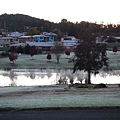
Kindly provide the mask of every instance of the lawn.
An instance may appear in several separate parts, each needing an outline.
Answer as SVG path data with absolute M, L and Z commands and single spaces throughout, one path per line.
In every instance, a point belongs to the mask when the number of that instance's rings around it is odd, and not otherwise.
M 52 59 L 53 60 L 49 61 L 46 59 L 47 55 L 48 54 L 42 54 L 34 55 L 33 58 L 33 60 L 30 55 L 24 55 L 26 54 L 19 55 L 17 60 L 15 61 L 15 65 L 13 65 L 11 61 L 10 62 L 9 58 L 0 58 L 0 69 L 33 69 L 48 68 L 73 68 L 73 63 L 70 63 L 68 62 L 70 58 L 73 58 L 74 54 L 75 53 L 71 53 L 71 55 L 70 56 L 66 56 L 65 54 L 62 55 L 60 59 L 60 63 L 58 65 L 57 62 L 55 55 L 52 54 Z M 109 68 L 112 69 L 120 69 L 120 51 L 119 51 L 115 54 L 111 51 L 107 51 L 107 55 L 109 59 Z
M 45 108 L 52 108 L 75 107 L 120 107 L 120 87 L 117 86 L 119 85 L 113 85 L 109 86 L 106 88 L 92 89 L 94 88 L 77 88 L 71 87 L 73 88 L 68 88 L 68 85 L 55 85 L 53 86 L 31 86 L 7 87 L 0 87 L 0 110 L 8 108 L 19 109 L 24 109 Z M 49 62 L 46 58 L 47 55 L 45 54 L 34 55 L 34 60 L 32 60 L 31 56 L 22 54 L 21 56 L 20 54 L 17 61 L 15 61 L 15 65 L 12 65 L 8 58 L 0 58 L 0 65 L 1 69 L 28 69 L 53 68 L 73 68 L 73 63 L 68 63 L 68 59 L 66 55 L 64 53 L 61 57 L 60 62 L 58 65 L 54 55 L 52 55 L 52 60 Z M 119 51 L 115 54 L 111 51 L 107 51 L 107 53 L 109 60 L 109 68 L 112 69 L 120 69 L 120 51 Z M 73 56 L 73 52 L 69 57 L 70 58 L 74 57 Z
M 67 108 L 94 107 L 120 107 L 120 99 L 119 101 L 120 95 L 120 87 L 116 87 L 115 85 L 112 87 L 102 89 L 93 89 L 75 88 L 71 88 L 69 89 L 67 85 L 56 85 L 54 86 L 42 86 L 16 87 L 5 87 L 0 88 L 0 108 L 5 109 L 7 108 L 12 109 L 26 109 L 45 108 Z
M 54 54 L 53 56 L 52 54 L 52 59 L 51 61 L 47 60 L 47 54 L 42 54 L 34 55 L 33 58 L 33 60 L 30 55 L 24 55 L 26 54 L 19 55 L 17 60 L 15 61 L 15 65 L 13 65 L 11 61 L 10 62 L 9 58 L 0 58 L 0 68 L 3 69 L 7 68 L 10 69 L 8 68 L 13 69 L 33 69 L 48 68 L 71 68 L 73 67 L 73 63 L 68 63 L 68 61 L 69 59 L 67 58 L 72 58 L 73 57 L 73 53 L 70 53 L 72 54 L 68 57 L 64 54 L 62 55 L 60 59 L 60 63 L 58 64 L 57 65 L 57 61 Z

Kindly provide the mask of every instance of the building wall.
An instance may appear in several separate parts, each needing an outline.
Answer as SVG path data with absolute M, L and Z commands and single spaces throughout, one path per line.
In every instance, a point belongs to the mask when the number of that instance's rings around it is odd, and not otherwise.
M 54 42 L 54 37 L 52 36 L 48 36 L 40 35 L 36 35 L 34 36 L 33 37 L 34 41 L 39 42 Z
M 54 37 L 53 36 L 49 36 L 49 41 L 54 42 Z
M 38 42 L 42 42 L 44 40 L 44 36 L 33 36 L 33 39 Z
M 1 37 L 0 40 L 0 44 L 1 42 L 0 46 L 2 47 L 6 47 L 10 45 L 11 44 L 15 44 L 19 43 L 19 42 L 18 38 L 10 37 Z

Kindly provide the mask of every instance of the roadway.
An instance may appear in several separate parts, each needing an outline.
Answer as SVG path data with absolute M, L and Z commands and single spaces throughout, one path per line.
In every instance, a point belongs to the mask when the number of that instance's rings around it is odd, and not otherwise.
M 59 110 L 37 110 L 21 111 L 0 111 L 0 120 L 120 120 L 120 109 L 114 109 L 111 108 L 107 109 L 87 109 L 71 110 L 67 109 Z

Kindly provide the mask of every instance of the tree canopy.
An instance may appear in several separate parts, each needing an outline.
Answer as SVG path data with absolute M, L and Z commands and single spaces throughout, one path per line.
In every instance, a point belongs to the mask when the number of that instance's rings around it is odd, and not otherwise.
M 91 72 L 95 72 L 102 68 L 104 66 L 108 66 L 108 60 L 106 52 L 106 45 L 104 44 L 97 44 L 94 39 L 93 35 L 89 35 L 91 34 L 85 36 L 84 35 L 83 40 L 79 41 L 79 42 L 76 49 L 75 50 L 75 57 L 73 73 L 78 70 L 83 70 L 87 71 L 88 75 L 88 79 L 87 83 L 90 84 L 91 84 L 90 75 L 91 77 Z
M 31 28 L 27 31 L 27 35 L 36 35 L 40 34 L 40 33 L 39 29 L 38 31 L 36 27 L 33 27 Z

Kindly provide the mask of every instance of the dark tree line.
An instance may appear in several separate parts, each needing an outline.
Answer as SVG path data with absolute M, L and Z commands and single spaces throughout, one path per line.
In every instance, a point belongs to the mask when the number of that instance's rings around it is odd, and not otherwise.
M 14 46 L 10 47 L 9 52 L 16 53 L 29 54 L 30 54 L 30 51 L 33 50 L 34 50 L 34 54 L 37 54 L 38 52 L 37 48 L 34 46 L 29 46 L 28 44 L 24 47 L 20 46 L 16 47 Z
M 86 22 L 85 21 L 73 23 L 69 21 L 66 19 L 62 19 L 61 22 L 57 23 L 55 23 L 42 19 L 40 19 L 32 17 L 26 15 L 18 14 L 2 14 L 4 15 L 0 15 L 0 29 L 6 29 L 10 32 L 16 31 L 21 32 L 27 31 L 29 28 L 33 27 L 37 27 L 37 31 L 38 29 L 40 32 L 44 31 L 49 32 L 54 32 L 60 36 L 63 35 L 72 35 L 76 37 L 76 38 L 80 38 L 83 34 L 85 34 L 88 29 L 92 30 L 92 32 L 94 35 L 95 36 L 116 36 L 120 35 L 120 27 L 119 23 L 118 25 L 111 24 L 105 25 L 101 22 L 101 24 L 92 23 Z

